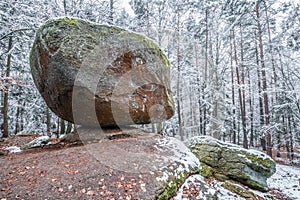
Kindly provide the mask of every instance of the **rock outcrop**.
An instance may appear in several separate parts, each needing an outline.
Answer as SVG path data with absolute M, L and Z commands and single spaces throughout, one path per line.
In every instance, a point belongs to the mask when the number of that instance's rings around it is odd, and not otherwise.
M 231 179 L 239 182 L 253 189 L 264 191 L 268 191 L 267 181 L 266 183 L 268 177 L 275 173 L 275 162 L 268 156 L 261 152 L 253 150 L 247 150 L 235 145 L 223 142 L 215 139 L 211 137 L 203 136 L 198 136 L 200 137 L 195 137 L 190 140 L 188 146 L 192 151 L 199 159 L 201 163 L 202 168 L 201 173 L 204 177 L 214 177 L 220 180 L 225 181 Z
M 22 150 L 27 150 L 33 148 L 42 147 L 46 145 L 50 144 L 50 137 L 48 136 L 41 136 L 28 143 L 24 145 L 19 149 Z
M 49 21 L 39 28 L 30 55 L 30 64 L 34 81 L 43 98 L 52 111 L 65 120 L 86 126 L 101 126 L 106 127 L 119 125 L 140 124 L 165 121 L 174 115 L 174 107 L 170 87 L 170 65 L 167 59 L 158 46 L 149 39 L 143 36 L 117 27 L 95 24 L 77 19 L 64 18 Z

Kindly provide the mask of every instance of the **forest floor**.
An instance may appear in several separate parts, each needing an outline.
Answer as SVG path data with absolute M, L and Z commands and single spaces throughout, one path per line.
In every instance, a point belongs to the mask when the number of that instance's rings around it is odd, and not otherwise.
M 21 199 L 112 199 L 135 199 L 136 194 L 145 192 L 145 185 L 147 185 L 147 190 L 151 190 L 151 183 L 147 182 L 150 178 L 143 174 L 123 172 L 113 169 L 91 156 L 86 148 L 80 141 L 66 142 L 60 142 L 59 139 L 52 139 L 52 144 L 40 148 L 36 148 L 14 154 L 4 151 L 3 148 L 10 146 L 21 146 L 38 137 L 34 135 L 28 135 L 23 137 L 15 136 L 0 141 L 0 150 L 5 153 L 0 158 L 0 200 Z M 280 199 L 290 199 L 283 194 L 278 188 L 273 188 L 269 193 L 274 194 Z M 195 190 L 186 189 L 184 194 L 195 193 Z M 297 189 L 299 193 L 299 185 Z

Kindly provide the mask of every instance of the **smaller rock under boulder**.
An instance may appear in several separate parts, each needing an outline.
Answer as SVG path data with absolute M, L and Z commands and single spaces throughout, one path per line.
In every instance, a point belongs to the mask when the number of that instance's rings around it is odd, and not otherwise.
M 48 136 L 42 136 L 40 137 L 39 137 L 35 139 L 27 144 L 26 144 L 19 149 L 23 150 L 27 150 L 28 149 L 40 147 L 50 144 L 50 137 Z
M 218 179 L 224 181 L 227 179 L 235 180 L 253 189 L 256 189 L 262 191 L 268 191 L 267 178 L 276 172 L 275 166 L 275 162 L 270 157 L 263 153 L 258 151 L 245 149 L 238 146 L 220 141 L 211 137 L 205 136 L 199 136 L 191 139 L 188 145 L 194 154 L 198 157 L 202 164 L 202 168 L 201 172 L 203 176 L 208 177 L 213 176 Z

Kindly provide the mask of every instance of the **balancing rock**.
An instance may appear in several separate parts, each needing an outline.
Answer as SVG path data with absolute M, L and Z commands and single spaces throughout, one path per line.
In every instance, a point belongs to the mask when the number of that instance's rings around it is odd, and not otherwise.
M 98 126 L 99 124 L 103 127 L 128 125 L 133 124 L 145 124 L 153 122 L 162 122 L 172 117 L 174 113 L 174 105 L 170 88 L 170 65 L 166 57 L 158 46 L 152 41 L 144 36 L 116 27 L 96 24 L 78 19 L 61 18 L 47 22 L 38 29 L 30 55 L 30 64 L 34 82 L 49 108 L 60 117 L 73 123 L 88 126 Z

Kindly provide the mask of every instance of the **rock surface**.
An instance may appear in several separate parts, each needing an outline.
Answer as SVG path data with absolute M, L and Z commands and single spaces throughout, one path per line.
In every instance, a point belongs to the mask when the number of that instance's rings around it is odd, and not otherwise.
M 261 152 L 253 150 L 247 150 L 235 145 L 223 142 L 207 136 L 198 136 L 200 137 L 195 137 L 190 140 L 188 145 L 192 151 L 199 159 L 201 163 L 202 167 L 201 174 L 205 177 L 214 177 L 220 180 L 225 181 L 231 179 L 239 182 L 251 188 L 256 189 L 262 191 L 268 191 L 267 181 L 266 183 L 268 177 L 275 173 L 275 162 L 268 156 Z
M 172 117 L 174 113 L 174 107 L 170 87 L 170 66 L 166 57 L 155 43 L 145 37 L 117 27 L 95 24 L 77 19 L 64 18 L 49 21 L 39 28 L 30 55 L 30 64 L 34 81 L 43 98 L 52 111 L 62 118 L 71 122 L 87 126 L 96 126 L 100 125 L 104 127 L 133 124 L 141 124 L 164 121 Z
M 183 143 L 176 139 L 148 133 L 137 130 L 127 129 L 118 134 L 107 134 L 100 140 L 89 143 L 87 139 L 84 146 L 62 149 L 56 151 L 46 152 L 42 152 L 26 155 L 26 151 L 20 154 L 14 155 L 14 159 L 0 160 L 0 166 L 5 165 L 10 166 L 9 170 L 1 170 L 0 174 L 2 182 L 0 182 L 0 188 L 8 188 L 13 189 L 5 195 L 1 195 L 7 190 L 0 191 L 0 195 L 9 199 L 14 199 L 16 195 L 21 199 L 155 199 L 166 200 L 172 197 L 181 185 L 189 175 L 195 173 L 200 167 L 199 161 L 196 157 Z M 98 130 L 84 129 L 79 130 L 84 137 L 90 133 L 96 134 Z M 19 170 L 15 165 L 17 164 L 21 165 Z M 127 137 L 119 137 L 122 135 L 127 135 Z M 13 177 L 15 181 L 9 181 Z M 82 133 L 87 130 L 86 134 Z
M 28 149 L 40 147 L 50 144 L 50 137 L 48 136 L 41 136 L 28 143 L 24 145 L 19 149 L 23 150 L 27 150 Z

